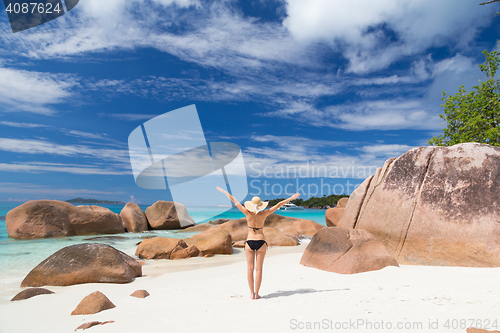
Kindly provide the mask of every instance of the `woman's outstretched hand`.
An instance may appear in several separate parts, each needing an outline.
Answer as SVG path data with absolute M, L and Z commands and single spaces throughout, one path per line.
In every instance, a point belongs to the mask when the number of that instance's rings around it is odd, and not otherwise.
M 229 193 L 228 192 L 219 187 L 216 187 L 217 190 L 225 194 Z
M 298 192 L 294 194 L 291 198 L 293 200 L 294 200 L 300 196 L 300 193 Z

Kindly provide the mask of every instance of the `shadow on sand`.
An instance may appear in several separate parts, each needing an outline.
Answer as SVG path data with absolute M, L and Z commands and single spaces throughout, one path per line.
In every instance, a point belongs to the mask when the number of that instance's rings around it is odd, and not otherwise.
M 284 291 L 280 290 L 274 293 L 273 293 L 263 296 L 260 297 L 264 299 L 290 296 L 297 294 L 315 293 L 320 292 L 329 292 L 336 291 L 351 290 L 347 288 L 341 289 L 322 290 L 318 290 L 310 288 L 302 288 L 300 289 L 292 290 L 288 291 Z

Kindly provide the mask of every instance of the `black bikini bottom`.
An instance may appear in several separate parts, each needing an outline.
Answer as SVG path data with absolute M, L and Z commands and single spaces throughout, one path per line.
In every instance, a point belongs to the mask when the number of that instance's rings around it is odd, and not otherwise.
M 259 250 L 264 244 L 267 244 L 265 240 L 247 240 L 246 242 L 251 249 L 255 251 Z

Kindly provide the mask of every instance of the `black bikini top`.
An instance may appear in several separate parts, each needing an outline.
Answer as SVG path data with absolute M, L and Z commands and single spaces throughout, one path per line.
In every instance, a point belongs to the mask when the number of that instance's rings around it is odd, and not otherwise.
M 250 226 L 247 228 L 253 229 L 254 233 L 255 232 L 258 230 L 262 229 L 264 228 L 258 228 L 250 227 Z

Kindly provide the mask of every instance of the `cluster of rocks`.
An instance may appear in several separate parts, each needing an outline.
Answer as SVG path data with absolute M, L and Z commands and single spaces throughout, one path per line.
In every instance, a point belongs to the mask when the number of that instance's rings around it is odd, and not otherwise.
M 447 147 L 421 147 L 410 150 L 396 159 L 390 159 L 371 177 L 365 180 L 362 186 L 351 197 L 339 222 L 339 226 L 354 229 L 364 229 L 377 236 L 399 263 L 426 265 L 496 267 L 500 265 L 500 166 L 500 148 L 478 143 L 466 143 Z
M 92 315 L 116 307 L 101 291 L 96 291 L 83 298 L 73 311 L 72 310 L 71 315 Z M 35 296 L 45 294 L 54 294 L 54 292 L 44 288 L 29 288 L 22 291 L 12 298 L 11 301 L 18 301 L 28 299 Z M 102 322 L 96 321 L 93 321 L 82 324 L 74 330 L 80 329 L 84 330 L 97 325 L 102 325 L 115 322 L 113 321 L 108 321 Z M 138 298 L 147 298 L 150 294 L 145 290 L 137 290 L 130 295 L 130 296 Z
M 248 229 L 246 218 L 231 220 L 217 221 L 217 223 L 204 223 L 178 231 L 179 233 L 192 232 L 200 232 L 188 238 L 180 239 L 174 238 L 156 237 L 144 240 L 139 245 L 136 252 L 136 257 L 147 259 L 181 259 L 196 256 L 211 256 L 215 254 L 229 254 L 233 253 L 233 247 L 244 247 L 244 243 L 247 237 Z M 298 246 L 300 237 L 311 237 L 319 230 L 325 227 L 313 221 L 309 220 L 281 216 L 276 214 L 271 214 L 266 218 L 263 231 L 266 237 L 266 242 L 271 246 Z
M 51 255 L 31 270 L 21 283 L 21 287 L 27 288 L 13 297 L 12 301 L 21 300 L 44 294 L 54 294 L 41 286 L 67 286 L 86 283 L 128 283 L 138 277 L 142 276 L 142 265 L 140 261 L 106 244 L 90 243 L 85 243 L 65 247 Z M 178 231 L 181 232 L 201 232 L 193 236 L 181 239 L 176 238 L 154 237 L 143 240 L 137 247 L 136 256 L 142 259 L 182 259 L 197 256 L 209 257 L 215 254 L 233 254 L 233 244 L 245 241 L 248 231 L 246 218 L 235 220 L 225 220 L 213 225 L 208 223 L 198 225 Z M 313 221 L 280 216 L 273 214 L 266 219 L 264 229 L 269 244 L 277 246 L 291 246 L 298 245 L 300 237 L 312 236 L 319 230 L 327 228 Z M 81 315 L 92 314 L 116 307 L 102 292 L 97 291 L 83 298 L 70 315 Z M 98 325 L 110 323 L 110 321 L 103 322 L 93 321 L 81 325 L 76 329 L 85 329 Z M 144 298 L 150 295 L 146 290 L 139 290 L 130 295 L 135 297 Z
M 21 283 L 21 287 L 28 287 L 13 297 L 11 301 L 25 300 L 38 295 L 55 294 L 50 290 L 39 287 L 48 285 L 53 286 L 66 286 L 87 283 L 128 283 L 138 277 L 142 276 L 142 267 L 139 261 L 108 245 L 102 244 L 85 243 L 66 247 L 56 252 L 43 261 L 32 270 L 28 274 Z M 93 314 L 116 307 L 102 292 L 97 291 L 85 297 L 70 314 L 73 315 L 84 315 Z M 94 326 L 113 322 L 114 321 L 99 322 L 95 321 L 82 324 L 77 329 L 87 329 Z M 141 299 L 150 295 L 146 290 L 138 290 L 130 295 Z
M 90 206 L 83 205 L 75 206 L 66 202 L 54 200 L 34 200 L 25 203 L 9 211 L 6 217 L 6 226 L 9 237 L 18 239 L 41 238 L 80 235 L 111 234 L 130 232 L 141 232 L 149 230 L 166 230 L 187 228 L 196 224 L 189 215 L 184 205 L 179 203 L 166 201 L 159 201 L 148 207 L 144 213 L 136 203 L 127 203 L 119 215 L 106 208 L 94 205 Z
M 139 261 L 109 245 L 96 243 L 85 243 L 66 247 L 56 252 L 44 260 L 29 272 L 22 282 L 20 287 L 39 287 L 47 285 L 58 286 L 66 286 L 87 283 L 128 283 L 138 277 L 142 276 L 142 267 Z M 140 259 L 168 259 L 173 260 L 201 256 L 208 257 L 218 254 L 233 254 L 233 246 L 241 246 L 247 236 L 248 230 L 246 218 L 235 220 L 229 220 L 217 225 L 205 223 L 181 230 L 179 232 L 202 231 L 194 236 L 181 239 L 177 238 L 155 237 L 146 239 L 139 243 L 135 255 Z M 268 244 L 272 246 L 294 246 L 299 244 L 299 238 L 313 235 L 319 230 L 325 227 L 313 221 L 293 218 L 272 214 L 266 218 L 264 230 Z
M 366 261 L 366 254 L 377 253 L 370 260 L 376 268 L 380 262 L 406 264 L 452 266 L 500 267 L 500 162 L 500 148 L 478 143 L 465 143 L 447 147 L 420 147 L 409 150 L 397 158 L 388 159 L 382 167 L 377 169 L 376 173 L 365 180 L 351 195 L 347 202 L 339 202 L 338 206 L 326 212 L 325 217 L 328 228 L 314 236 L 302 259 L 305 265 L 338 272 L 345 272 L 345 262 L 356 246 L 366 252 L 357 258 L 358 262 Z M 349 244 L 345 238 L 352 239 L 355 231 L 363 234 L 361 245 Z M 346 254 L 337 258 L 338 250 Z M 332 245 L 333 241 L 343 245 Z
M 339 200 L 336 207 L 328 209 L 324 215 L 328 228 L 312 221 L 271 214 L 265 219 L 264 230 L 269 246 L 297 246 L 301 237 L 313 237 L 300 260 L 303 265 L 339 273 L 356 273 L 401 264 L 412 264 L 490 267 L 500 265 L 500 148 L 482 144 L 468 143 L 447 147 L 421 147 L 410 150 L 399 157 L 390 159 L 352 193 L 350 197 Z M 137 232 L 153 229 L 184 229 L 177 232 L 200 232 L 193 236 L 184 239 L 157 237 L 146 239 L 137 245 L 136 256 L 143 259 L 177 259 L 233 253 L 233 247 L 243 247 L 248 233 L 246 218 L 234 220 L 222 219 L 196 225 L 181 204 L 159 201 L 143 211 L 135 204 L 127 204 L 119 215 L 98 206 L 74 206 L 67 203 L 45 200 L 28 202 L 10 211 L 7 216 L 7 228 L 10 236 L 16 238 L 48 237 L 101 232 L 108 233 L 128 231 Z M 141 275 L 141 266 L 136 260 L 112 248 L 97 248 L 99 244 L 81 244 L 85 249 L 63 249 L 66 255 L 57 252 L 31 271 L 23 281 L 22 286 L 65 285 L 72 283 L 102 282 L 126 283 Z M 78 257 L 77 263 L 67 261 Z M 67 276 L 71 276 L 72 282 L 67 282 Z

